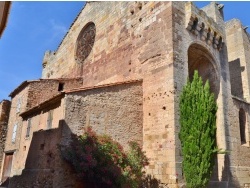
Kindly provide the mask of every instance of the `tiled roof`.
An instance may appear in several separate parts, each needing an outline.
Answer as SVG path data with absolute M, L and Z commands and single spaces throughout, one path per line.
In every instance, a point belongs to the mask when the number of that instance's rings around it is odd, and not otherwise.
M 64 97 L 64 92 L 59 93 L 58 95 L 54 96 L 51 98 L 43 102 L 38 105 L 33 107 L 34 108 L 28 109 L 28 110 L 21 113 L 20 115 L 22 118 L 26 118 L 28 116 L 35 113 L 39 112 L 44 109 L 47 108 L 51 107 L 52 105 L 57 103 L 59 101 Z
M 86 87 L 82 87 L 74 89 L 68 90 L 63 91 L 67 94 L 70 93 L 72 93 L 80 91 L 84 91 L 94 89 L 108 87 L 118 85 L 132 83 L 138 82 L 142 82 L 142 79 L 135 79 L 137 80 L 132 80 L 128 81 L 118 82 L 106 84 L 94 86 Z
M 45 80 L 53 80 L 60 81 L 73 80 L 82 79 L 81 77 L 77 77 L 75 78 L 59 78 L 45 79 L 29 80 L 27 80 L 23 82 L 15 89 L 9 94 L 9 97 L 13 97 L 12 98 L 22 90 L 30 84 L 28 83 L 39 82 Z

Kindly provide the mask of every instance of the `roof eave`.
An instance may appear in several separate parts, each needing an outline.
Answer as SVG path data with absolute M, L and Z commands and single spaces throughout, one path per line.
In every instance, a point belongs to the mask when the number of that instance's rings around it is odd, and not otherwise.
M 2 35 L 4 30 L 6 27 L 6 25 L 8 20 L 11 4 L 11 2 L 10 1 L 6 1 L 4 2 L 3 15 L 2 20 L 0 22 L 0 39 Z

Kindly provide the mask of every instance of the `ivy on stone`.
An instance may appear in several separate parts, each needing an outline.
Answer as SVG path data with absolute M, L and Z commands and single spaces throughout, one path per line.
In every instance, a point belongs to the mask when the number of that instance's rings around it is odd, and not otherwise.
M 181 127 L 180 131 L 179 136 L 181 143 L 183 158 L 182 164 L 185 181 L 188 188 L 201 188 L 205 187 L 208 183 L 211 176 L 214 163 L 214 157 L 218 150 L 216 148 L 216 116 L 217 106 L 215 101 L 214 94 L 210 92 L 210 86 L 207 80 L 204 86 L 203 83 L 202 78 L 198 75 L 198 71 L 194 71 L 193 81 L 188 80 L 187 84 L 184 87 L 180 97 L 180 123 Z

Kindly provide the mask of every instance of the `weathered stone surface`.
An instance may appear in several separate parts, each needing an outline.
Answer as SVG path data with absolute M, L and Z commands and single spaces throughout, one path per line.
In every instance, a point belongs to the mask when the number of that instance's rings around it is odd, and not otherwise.
M 211 90 L 215 95 L 218 107 L 217 116 L 217 134 L 216 139 L 218 147 L 231 153 L 217 155 L 215 166 L 209 187 L 248 187 L 250 182 L 249 170 L 250 166 L 249 158 L 250 130 L 249 126 L 250 102 L 249 94 L 250 82 L 250 44 L 249 35 L 244 29 L 240 21 L 234 19 L 228 22 L 224 23 L 222 6 L 214 2 L 203 8 L 199 9 L 190 2 L 88 2 L 71 27 L 56 51 L 44 53 L 42 79 L 38 81 L 30 81 L 16 89 L 12 95 L 12 100 L 5 151 L 6 152 L 14 151 L 13 167 L 10 175 L 30 174 L 25 168 L 25 162 L 29 159 L 28 168 L 38 170 L 33 179 L 37 180 L 36 186 L 48 186 L 61 187 L 66 186 L 66 181 L 70 181 L 73 185 L 77 185 L 77 180 L 68 180 L 69 171 L 62 172 L 60 165 L 56 166 L 46 162 L 47 157 L 43 152 L 55 147 L 55 143 L 68 144 L 70 132 L 82 134 L 86 126 L 92 126 L 97 133 L 109 134 L 126 148 L 128 140 L 135 140 L 140 142 L 149 159 L 149 164 L 145 169 L 147 175 L 151 175 L 166 187 L 185 186 L 182 170 L 182 154 L 178 134 L 180 129 L 179 118 L 179 96 L 188 77 L 192 78 L 193 70 L 198 70 L 204 82 L 208 79 L 211 85 Z M 81 62 L 77 61 L 76 52 L 78 38 L 81 32 L 89 23 L 93 23 L 95 27 L 95 40 L 93 46 L 91 41 L 91 46 Z M 246 117 L 245 132 L 240 130 L 239 111 L 244 110 Z M 48 181 L 43 181 L 44 173 L 41 168 L 55 169 L 47 172 L 52 176 Z M 46 129 L 59 129 L 60 125 L 64 125 L 54 139 Z M 11 142 L 13 127 L 18 124 L 15 143 Z M 31 119 L 31 134 L 27 139 L 26 135 L 29 119 Z M 40 129 L 42 137 L 37 143 L 33 143 L 34 135 L 38 135 Z M 30 151 L 33 144 L 45 151 Z M 245 133 L 246 143 L 241 142 L 243 132 Z M 59 83 L 64 83 L 63 90 L 59 89 Z M 17 107 L 19 103 L 23 104 L 17 112 Z M 22 180 L 20 176 L 15 178 L 17 182 Z M 56 160 L 58 153 L 52 153 Z M 26 178 L 27 184 L 34 186 Z
M 4 100 L 0 102 L 0 169 L 2 168 L 2 164 L 4 156 L 4 152 L 6 139 L 7 133 L 9 114 L 11 105 L 10 101 L 6 100 Z
M 136 82 L 134 83 L 130 83 L 113 86 L 106 87 L 83 91 L 79 91 L 66 94 L 65 109 L 65 122 L 70 128 L 72 132 L 79 135 L 83 134 L 85 129 L 88 127 L 92 127 L 94 131 L 98 134 L 104 134 L 109 135 L 115 140 L 122 144 L 122 145 L 126 150 L 130 141 L 134 141 L 138 142 L 142 147 L 143 137 L 143 103 L 142 82 Z

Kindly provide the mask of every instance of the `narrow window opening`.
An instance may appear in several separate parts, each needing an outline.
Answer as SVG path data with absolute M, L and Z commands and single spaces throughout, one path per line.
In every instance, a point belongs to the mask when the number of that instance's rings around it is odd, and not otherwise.
M 207 35 L 207 40 L 209 40 L 211 35 L 211 29 L 209 27 Z
M 201 26 L 200 33 L 202 34 L 203 33 L 205 28 L 205 25 L 202 21 Z
M 218 43 L 218 49 L 220 50 L 222 47 L 222 37 L 220 35 Z
M 215 43 L 217 35 L 216 31 L 215 33 L 214 31 L 213 43 Z
M 195 18 L 194 22 L 193 20 L 192 30 L 195 30 L 198 24 L 198 18 Z
M 45 144 L 41 144 L 40 146 L 40 150 L 44 150 L 44 148 Z
M 30 135 L 31 123 L 31 119 L 28 119 L 28 123 L 26 133 L 26 137 L 27 139 Z
M 48 113 L 47 124 L 47 128 L 50 129 L 52 128 L 53 114 L 53 110 L 50 110 Z
M 15 143 L 16 137 L 17 128 L 17 124 L 15 124 L 13 128 L 12 137 L 12 143 Z
M 19 113 L 20 112 L 21 104 L 21 98 L 18 98 L 17 102 L 16 113 Z
M 64 83 L 59 83 L 58 87 L 58 91 L 63 91 L 64 89 Z
M 240 132 L 241 144 L 245 144 L 246 142 L 245 128 L 246 122 L 246 116 L 245 111 L 241 108 L 239 111 L 239 118 Z

